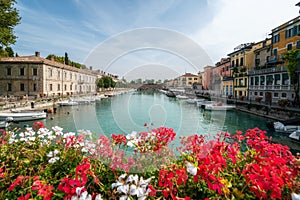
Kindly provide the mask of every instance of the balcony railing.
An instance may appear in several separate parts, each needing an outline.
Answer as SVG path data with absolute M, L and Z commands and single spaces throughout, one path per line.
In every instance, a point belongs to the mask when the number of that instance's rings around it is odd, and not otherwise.
M 249 70 L 249 75 L 253 75 L 264 74 L 270 73 L 281 72 L 286 72 L 287 70 L 285 66 L 281 66 L 283 67 L 276 67 L 264 69 L 256 70 Z
M 291 86 L 289 85 L 274 85 L 270 86 L 260 85 L 261 86 L 257 85 L 251 85 L 250 87 L 249 85 L 249 90 L 279 90 L 283 91 L 287 90 L 291 90 Z

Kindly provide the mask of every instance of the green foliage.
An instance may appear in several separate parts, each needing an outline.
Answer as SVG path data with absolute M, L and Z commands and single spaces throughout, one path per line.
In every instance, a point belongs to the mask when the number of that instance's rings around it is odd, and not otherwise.
M 114 82 L 112 78 L 108 76 L 104 76 L 96 81 L 98 82 L 96 83 L 98 88 L 114 88 L 116 86 L 116 82 Z
M 286 65 L 289 77 L 290 77 L 291 83 L 293 85 L 294 91 L 296 95 L 295 96 L 295 101 L 298 102 L 299 100 L 299 86 L 297 72 L 297 67 L 299 63 L 299 59 L 298 57 L 300 54 L 300 49 L 294 49 L 296 50 L 291 50 L 287 51 L 285 55 L 284 56 L 285 62 L 286 60 Z
M 10 47 L 6 47 L 5 50 L 7 53 L 9 57 L 14 57 L 14 52 L 12 48 Z
M 53 54 L 49 54 L 46 58 L 47 59 L 51 59 L 51 57 L 54 57 L 54 61 L 64 64 L 76 67 L 77 68 L 87 69 L 86 68 L 86 66 L 84 65 L 70 60 L 67 53 L 65 53 L 65 56 L 57 56 Z
M 16 42 L 16 38 L 17 38 L 14 34 L 13 28 L 18 24 L 19 24 L 21 19 L 19 15 L 18 10 L 13 6 L 16 2 L 16 0 L 0 0 L 0 46 L 9 46 L 9 44 L 13 44 Z

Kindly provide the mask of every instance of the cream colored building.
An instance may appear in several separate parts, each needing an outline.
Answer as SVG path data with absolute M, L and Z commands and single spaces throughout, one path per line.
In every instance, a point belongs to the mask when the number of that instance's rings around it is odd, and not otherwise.
M 200 83 L 201 81 L 201 77 L 198 75 L 193 74 L 189 73 L 185 73 L 185 74 L 174 79 L 173 83 L 175 88 L 192 88 L 195 83 Z
M 16 96 L 38 96 L 42 97 L 47 96 L 51 97 L 65 95 L 88 94 L 96 93 L 96 79 L 99 72 L 88 69 L 80 69 L 54 61 L 54 59 L 49 60 L 41 57 L 39 51 L 33 56 L 26 56 L 2 58 L 0 62 L 0 95 L 5 96 L 13 95 Z

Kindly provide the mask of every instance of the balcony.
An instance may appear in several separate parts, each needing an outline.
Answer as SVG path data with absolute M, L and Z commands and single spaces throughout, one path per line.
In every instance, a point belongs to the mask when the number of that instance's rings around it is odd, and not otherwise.
M 266 91 L 271 90 L 282 91 L 291 90 L 291 86 L 287 85 L 270 85 L 272 86 L 268 85 L 270 86 L 260 85 L 261 86 L 257 85 L 251 85 L 250 87 L 249 85 L 249 90 L 254 90 L 254 91 L 258 90 L 262 90 Z
M 285 66 L 281 66 L 283 67 L 275 67 L 263 69 L 257 70 L 249 70 L 249 75 L 253 75 L 268 74 L 278 72 L 286 72 L 287 70 Z

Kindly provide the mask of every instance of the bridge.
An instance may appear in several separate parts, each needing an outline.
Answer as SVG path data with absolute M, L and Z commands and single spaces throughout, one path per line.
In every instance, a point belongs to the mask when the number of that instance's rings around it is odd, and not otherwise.
M 142 85 L 137 85 L 134 87 L 138 90 L 155 90 L 162 89 L 164 88 L 163 84 L 140 84 Z

